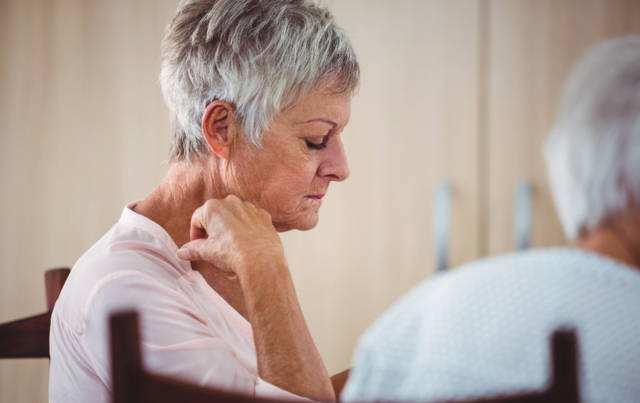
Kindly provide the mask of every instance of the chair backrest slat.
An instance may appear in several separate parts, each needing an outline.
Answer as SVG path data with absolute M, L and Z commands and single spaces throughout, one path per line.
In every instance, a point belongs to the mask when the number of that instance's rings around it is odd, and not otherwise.
M 580 401 L 579 372 L 580 361 L 579 356 L 577 335 L 574 331 L 567 329 L 561 329 L 555 331 L 552 336 L 552 341 L 550 359 L 552 362 L 552 383 L 549 389 L 549 395 L 558 402 L 577 403 Z
M 45 288 L 47 304 L 48 311 L 53 311 L 54 306 L 61 292 L 65 282 L 70 272 L 70 268 L 57 268 L 55 269 L 47 270 L 45 273 Z
M 138 314 L 134 311 L 126 311 L 114 314 L 111 319 L 111 353 L 114 403 L 176 403 L 180 402 L 201 403 L 215 402 L 226 403 L 243 403 L 248 402 L 275 403 L 279 401 L 231 393 L 192 384 L 168 377 L 150 373 L 145 370 L 140 348 L 141 342 L 138 330 Z M 578 354 L 577 337 L 573 331 L 560 329 L 552 334 L 551 341 L 550 380 L 547 389 L 536 391 L 524 391 L 506 395 L 464 400 L 442 401 L 437 403 L 579 403 Z
M 49 336 L 52 310 L 66 280 L 70 272 L 69 268 L 57 268 L 45 271 L 45 291 L 47 302 L 47 312 L 37 315 L 13 321 L 6 323 L 0 324 L 0 358 L 49 358 Z
M 42 314 L 2 324 L 0 324 L 0 358 L 44 358 L 49 357 L 49 333 L 51 312 L 47 312 Z
M 140 390 L 142 383 L 142 360 L 140 347 L 141 343 L 138 324 L 138 313 L 131 311 L 116 313 L 110 319 L 110 343 L 111 349 L 110 353 L 112 366 L 112 381 L 113 401 L 119 403 L 136 403 L 140 402 Z
M 256 399 L 249 396 L 203 387 L 145 371 L 140 348 L 141 343 L 138 328 L 139 317 L 135 311 L 123 311 L 113 315 L 110 320 L 110 327 L 113 403 L 176 403 L 180 402 L 199 403 L 257 403 L 279 403 L 279 401 L 267 399 Z

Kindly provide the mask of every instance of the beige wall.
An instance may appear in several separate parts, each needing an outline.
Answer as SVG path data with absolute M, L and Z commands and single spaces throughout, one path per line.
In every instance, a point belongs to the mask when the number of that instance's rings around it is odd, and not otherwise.
M 486 99 L 485 153 L 483 157 L 487 162 L 488 205 L 486 212 L 488 253 L 493 254 L 513 249 L 513 201 L 518 180 L 526 180 L 533 184 L 533 241 L 535 245 L 556 245 L 563 242 L 561 227 L 555 216 L 548 186 L 545 179 L 546 173 L 541 153 L 541 147 L 551 127 L 565 78 L 577 60 L 588 48 L 605 39 L 640 32 L 640 2 L 633 0 L 492 0 L 486 3 L 488 21 Z
M 333 187 L 322 210 L 320 224 L 314 231 L 286 233 L 283 238 L 297 289 L 312 332 L 332 373 L 346 367 L 358 335 L 391 301 L 434 270 L 432 200 L 435 187 L 447 178 L 453 184 L 452 263 L 457 264 L 491 253 L 509 250 L 512 246 L 512 202 L 515 182 L 521 177 L 535 181 L 534 242 L 540 246 L 563 241 L 551 207 L 538 148 L 551 123 L 561 81 L 578 54 L 598 39 L 638 29 L 640 6 L 632 0 L 325 0 L 351 37 L 362 63 L 362 87 L 353 104 L 352 122 L 344 134 L 352 172 L 351 180 Z M 0 0 L 0 211 L 4 214 L 0 231 L 0 322 L 44 311 L 43 271 L 50 266 L 70 265 L 115 222 L 125 202 L 143 197 L 159 181 L 165 170 L 168 131 L 167 118 L 157 83 L 159 43 L 162 30 L 176 6 L 173 0 L 102 1 L 94 0 Z M 0 402 L 46 401 L 47 362 L 5 361 L 0 363 Z
M 476 83 L 477 43 L 467 39 L 475 37 L 477 26 L 477 7 L 475 2 L 446 0 L 434 2 L 336 1 L 329 3 L 338 20 L 349 33 L 362 63 L 362 86 L 354 102 L 351 123 L 343 135 L 352 173 L 349 181 L 333 186 L 321 213 L 321 222 L 317 229 L 306 233 L 294 232 L 285 236 L 288 255 L 303 307 L 312 331 L 331 370 L 335 371 L 348 366 L 352 349 L 359 334 L 394 299 L 433 271 L 432 201 L 434 189 L 442 180 L 449 178 L 457 188 L 453 251 L 458 262 L 478 256 L 476 222 L 478 189 L 475 185 L 476 159 Z M 416 55 L 418 46 L 427 50 Z
M 168 142 L 167 118 L 157 83 L 160 37 L 165 24 L 175 8 L 175 1 L 156 1 L 17 0 L 0 2 L 0 42 L 0 112 L 0 177 L 2 224 L 0 231 L 0 322 L 44 311 L 45 305 L 42 273 L 48 267 L 70 265 L 117 219 L 122 207 L 127 201 L 142 197 L 162 177 Z M 0 402 L 46 402 L 47 361 L 4 361 L 0 363 Z

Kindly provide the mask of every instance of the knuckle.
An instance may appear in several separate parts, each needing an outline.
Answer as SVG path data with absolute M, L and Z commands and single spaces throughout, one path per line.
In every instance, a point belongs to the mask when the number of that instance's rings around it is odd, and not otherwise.
M 224 199 L 226 200 L 230 202 L 231 202 L 235 203 L 240 201 L 240 200 L 236 195 L 232 194 L 230 194 Z
M 270 221 L 272 218 L 270 213 L 263 209 L 258 209 L 258 211 L 261 217 L 265 219 Z
M 214 209 L 217 205 L 218 201 L 215 199 L 208 199 L 203 206 L 206 212 L 207 211 Z

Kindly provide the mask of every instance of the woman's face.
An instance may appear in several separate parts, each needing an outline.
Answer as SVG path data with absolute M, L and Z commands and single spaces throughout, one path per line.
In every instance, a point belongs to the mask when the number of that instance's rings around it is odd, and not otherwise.
M 286 231 L 292 229 L 306 230 L 314 227 L 318 220 L 318 211 L 332 181 L 342 181 L 348 177 L 349 171 L 341 135 L 350 118 L 350 95 L 332 94 L 330 87 L 321 86 L 303 97 L 292 107 L 279 113 L 270 127 L 263 134 L 262 149 L 249 144 L 243 135 L 238 136 L 229 160 L 232 180 L 230 191 L 243 199 L 253 203 L 271 214 L 273 223 L 278 231 Z

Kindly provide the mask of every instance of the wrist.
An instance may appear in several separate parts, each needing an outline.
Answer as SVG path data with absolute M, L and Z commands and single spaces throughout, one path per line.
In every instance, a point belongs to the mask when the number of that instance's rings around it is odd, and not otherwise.
M 237 274 L 242 288 L 245 295 L 261 285 L 272 287 L 279 281 L 290 278 L 287 264 L 282 250 L 274 250 L 268 252 L 264 250 L 257 254 L 246 254 L 241 260 L 242 269 L 237 271 Z
M 247 318 L 254 328 L 264 329 L 278 322 L 282 315 L 289 317 L 294 307 L 291 301 L 297 301 L 293 284 L 286 262 L 282 259 L 258 262 L 247 270 L 243 276 L 238 276 L 248 316 Z

